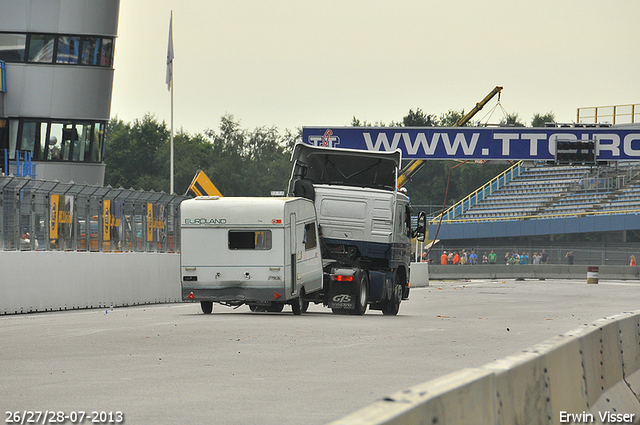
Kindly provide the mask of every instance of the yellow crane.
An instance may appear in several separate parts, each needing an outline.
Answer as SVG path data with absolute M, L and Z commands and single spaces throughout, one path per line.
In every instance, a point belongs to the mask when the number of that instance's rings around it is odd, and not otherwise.
M 492 99 L 495 95 L 500 93 L 503 87 L 497 85 L 484 99 L 477 103 L 473 109 L 463 117 L 458 120 L 454 125 L 454 127 L 458 127 L 463 126 Z M 409 162 L 399 173 L 397 181 L 398 188 L 404 186 L 407 182 L 419 169 L 424 164 L 424 160 L 416 159 Z

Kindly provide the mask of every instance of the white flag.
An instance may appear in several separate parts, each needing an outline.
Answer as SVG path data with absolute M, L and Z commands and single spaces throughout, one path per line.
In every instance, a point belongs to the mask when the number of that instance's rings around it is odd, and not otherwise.
M 172 36 L 172 14 L 171 14 L 169 30 L 168 43 L 167 58 L 166 79 L 167 89 L 170 90 L 172 81 L 172 64 L 174 57 L 173 43 Z

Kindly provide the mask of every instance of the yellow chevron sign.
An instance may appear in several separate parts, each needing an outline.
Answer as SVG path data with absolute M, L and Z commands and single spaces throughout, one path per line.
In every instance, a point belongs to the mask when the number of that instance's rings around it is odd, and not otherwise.
M 223 196 L 202 170 L 199 170 L 192 182 L 189 188 L 192 191 L 198 196 Z

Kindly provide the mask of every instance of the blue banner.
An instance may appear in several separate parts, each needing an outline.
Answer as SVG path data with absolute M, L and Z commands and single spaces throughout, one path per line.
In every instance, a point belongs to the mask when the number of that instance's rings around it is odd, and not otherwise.
M 507 127 L 495 128 L 473 127 L 385 127 L 304 127 L 303 132 L 303 142 L 310 145 L 373 151 L 402 151 L 402 159 L 467 160 L 555 160 L 556 141 L 594 141 L 596 148 L 596 159 L 601 161 L 614 160 L 640 160 L 640 126 L 636 129 L 621 129 L 613 127 L 572 128 L 546 128 Z

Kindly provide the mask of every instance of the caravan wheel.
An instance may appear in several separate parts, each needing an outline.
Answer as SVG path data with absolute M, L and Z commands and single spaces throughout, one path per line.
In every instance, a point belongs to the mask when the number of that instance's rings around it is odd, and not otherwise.
M 304 306 L 305 302 L 304 301 L 304 295 L 305 293 L 303 288 L 300 288 L 300 292 L 298 297 L 295 299 L 291 301 L 292 310 L 294 315 L 301 315 L 303 311 L 306 311 L 306 308 Z
M 213 302 L 209 301 L 201 301 L 201 308 L 204 314 L 211 314 L 213 310 Z
M 266 309 L 267 312 L 273 312 L 277 313 L 282 312 L 282 311 L 284 307 L 284 303 L 278 303 L 272 302 Z

